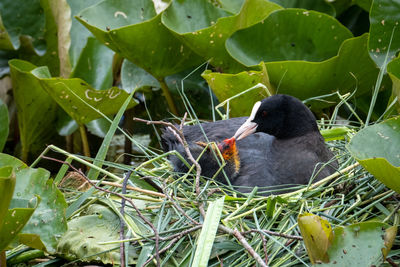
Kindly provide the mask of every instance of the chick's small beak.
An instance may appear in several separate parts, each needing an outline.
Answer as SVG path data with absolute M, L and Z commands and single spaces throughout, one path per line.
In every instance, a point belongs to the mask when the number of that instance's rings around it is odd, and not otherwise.
M 236 140 L 239 140 L 244 138 L 256 132 L 256 131 L 258 124 L 249 120 L 248 120 L 243 124 L 242 124 L 236 132 L 234 136 L 235 139 L 236 137 Z

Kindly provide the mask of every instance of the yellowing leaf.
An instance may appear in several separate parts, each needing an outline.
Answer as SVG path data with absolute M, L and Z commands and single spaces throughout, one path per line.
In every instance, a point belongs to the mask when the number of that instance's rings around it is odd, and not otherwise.
M 323 262 L 329 262 L 329 257 L 327 253 L 328 249 L 332 242 L 333 238 L 333 234 L 331 226 L 327 220 L 325 220 L 318 216 L 310 213 L 305 213 L 298 216 L 298 223 L 310 260 L 313 264 Z

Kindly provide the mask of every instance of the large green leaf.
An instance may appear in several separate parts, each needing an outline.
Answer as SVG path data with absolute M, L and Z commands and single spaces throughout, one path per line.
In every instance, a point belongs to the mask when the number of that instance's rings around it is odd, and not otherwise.
M 48 252 L 54 253 L 58 240 L 58 236 L 62 235 L 67 229 L 65 214 L 67 204 L 61 191 L 56 186 L 50 178 L 49 180 L 50 173 L 44 169 L 25 168 L 17 172 L 16 175 L 17 179 L 13 199 L 24 199 L 29 200 L 37 195 L 40 196 L 41 200 L 36 210 L 29 221 L 22 230 L 22 233 L 35 234 L 39 237 L 44 245 L 45 245 Z
M 240 64 L 229 55 L 225 48 L 225 41 L 236 31 L 254 24 L 266 18 L 272 12 L 281 8 L 279 5 L 263 0 L 245 0 L 239 13 L 236 15 L 219 8 L 207 1 L 199 0 L 190 0 L 188 1 L 174 1 L 164 12 L 162 16 L 162 21 L 169 29 L 177 34 L 185 43 L 205 60 L 211 60 L 211 64 L 219 67 L 225 72 L 234 72 L 238 70 L 243 70 L 244 66 Z
M 119 244 L 98 244 L 100 243 L 119 239 L 119 217 L 109 209 L 100 205 L 95 204 L 90 206 L 85 215 L 74 218 L 68 222 L 68 230 L 61 238 L 57 247 L 57 252 L 70 259 L 78 259 L 85 262 L 96 261 L 100 261 L 105 264 L 118 264 L 120 259 L 119 251 L 114 249 L 119 248 Z M 129 246 L 129 264 L 135 264 L 134 259 L 138 256 L 132 246 Z
M 120 89 L 113 87 L 107 90 L 96 90 L 84 81 L 77 78 L 66 79 L 60 78 L 51 78 L 47 67 L 36 67 L 30 63 L 20 60 L 12 60 L 9 65 L 23 67 L 24 73 L 29 78 L 29 82 L 42 87 L 51 97 L 56 102 L 67 112 L 69 116 L 76 120 L 78 124 L 84 124 L 95 119 L 102 117 L 97 111 L 97 110 L 107 115 L 115 114 L 128 96 L 126 92 Z M 53 114 L 47 114 L 40 117 L 48 119 L 48 116 Z M 132 101 L 128 107 L 133 107 L 136 103 Z
M 259 83 L 267 84 L 268 78 L 265 71 L 251 71 L 241 72 L 237 74 L 227 74 L 212 72 L 208 70 L 201 75 L 208 83 L 219 100 L 221 102 L 250 88 Z M 229 115 L 233 117 L 243 116 L 247 116 L 250 114 L 253 104 L 268 95 L 262 87 L 250 91 L 229 101 Z
M 387 66 L 387 71 L 392 81 L 393 85 L 393 91 L 392 91 L 395 96 L 397 96 L 398 101 L 400 104 L 400 57 L 399 57 L 394 60 L 391 61 Z
M 372 4 L 370 14 L 370 34 L 368 46 L 372 59 L 380 66 L 384 65 L 385 57 L 388 56 L 388 60 L 387 63 L 395 57 L 396 52 L 400 50 L 400 2 L 397 0 L 375 0 Z
M 110 88 L 112 85 L 113 78 L 112 75 L 112 65 L 113 57 L 114 53 L 109 49 L 93 37 L 88 37 L 86 46 L 83 49 L 72 73 L 71 74 L 71 78 L 80 78 L 85 81 L 93 87 L 100 90 L 104 90 Z
M 396 117 L 381 123 L 367 127 L 359 131 L 351 140 L 347 147 L 353 156 L 359 161 L 362 166 L 372 174 L 380 181 L 390 188 L 400 193 L 400 168 L 400 117 Z
M 31 36 L 33 44 L 37 50 L 43 53 L 46 47 L 44 38 L 45 30 L 45 22 L 44 11 L 39 0 L 32 0 L 27 2 L 15 0 L 2 0 L 0 3 L 0 12 L 2 21 L 6 31 L 1 33 L 5 38 L 0 39 L 0 49 L 9 49 L 9 39 L 12 43 L 12 48 L 17 50 L 20 46 L 20 36 L 22 35 Z
M 199 68 L 195 70 L 189 69 L 165 78 L 166 83 L 174 99 L 182 99 L 182 93 L 184 93 L 188 100 L 192 105 L 195 112 L 198 117 L 204 119 L 212 119 L 212 111 L 209 110 L 212 108 L 209 86 L 201 76 L 203 69 Z M 164 98 L 160 97 L 159 91 L 160 85 L 156 79 L 146 71 L 125 59 L 122 66 L 121 75 L 122 88 L 130 93 L 133 90 L 139 90 L 143 92 L 147 103 L 147 107 L 148 111 L 144 110 L 146 112 L 150 112 L 154 120 L 165 118 L 165 111 L 167 107 Z M 182 101 L 176 101 L 179 114 L 184 114 L 187 110 Z M 218 102 L 213 95 L 211 97 L 214 104 Z
M 80 51 L 79 58 L 74 64 L 73 70 L 71 74 L 71 78 L 80 78 L 88 83 L 93 87 L 102 90 L 109 89 L 112 85 L 113 80 L 112 71 L 112 64 L 114 52 L 92 37 L 86 37 L 87 43 Z M 58 117 L 57 123 L 58 125 L 57 129 L 60 135 L 67 135 L 72 133 L 79 127 L 75 121 L 64 112 L 60 112 L 57 117 Z M 88 129 L 90 130 L 99 121 L 95 120 L 88 123 Z M 78 22 L 78 26 L 84 31 L 91 35 L 89 31 Z M 76 48 L 74 53 L 78 53 L 77 48 Z M 97 120 L 105 120 L 103 117 Z M 110 124 L 105 121 L 101 122 L 102 123 Z
M 319 12 L 300 9 L 286 9 L 276 11 L 266 18 L 264 21 L 253 26 L 236 32 L 227 40 L 226 45 L 228 52 L 238 61 L 247 66 L 258 65 L 261 61 L 268 62 L 273 61 L 296 60 L 301 60 L 319 62 L 330 58 L 336 55 L 343 41 L 352 37 L 351 32 L 331 16 Z
M 58 75 L 60 66 L 59 51 L 66 45 L 61 37 L 66 35 L 60 35 L 60 48 L 58 41 L 59 33 L 57 27 L 58 23 L 61 29 L 63 26 L 57 14 L 57 6 L 60 4 L 50 0 L 35 0 L 26 2 L 21 0 L 6 0 L 0 2 L 0 12 L 3 25 L 0 24 L 1 33 L 0 48 L 13 50 L 18 48 L 18 53 L 14 54 L 13 58 L 17 57 L 26 59 L 35 64 L 43 65 L 47 65 L 50 69 L 53 75 Z
M 2 167 L 9 166 L 13 166 L 14 170 L 14 172 L 16 172 L 24 168 L 26 168 L 28 167 L 25 163 L 20 160 L 19 159 L 7 154 L 1 153 L 0 154 L 0 168 Z
M 103 116 L 97 112 L 97 110 L 106 115 L 111 115 L 117 113 L 123 102 L 129 96 L 126 92 L 116 87 L 113 87 L 107 90 L 96 90 L 81 79 L 74 78 L 70 79 L 54 78 L 42 79 L 40 81 L 43 87 L 64 110 L 79 124 L 84 124 Z M 135 106 L 137 102 L 131 101 L 127 108 Z
M 323 0 L 316 0 L 312 1 L 306 0 L 271 0 L 271 2 L 274 2 L 286 8 L 299 8 L 318 11 L 319 12 L 325 13 L 329 15 L 333 16 L 337 15 L 335 9 L 332 4 L 327 1 Z
M 292 95 L 302 99 L 307 99 L 315 96 L 329 94 L 338 91 L 342 94 L 356 90 L 356 96 L 371 92 L 375 85 L 379 70 L 370 57 L 367 48 L 368 34 L 362 36 L 351 38 L 343 42 L 337 56 L 331 58 L 322 62 L 290 61 L 270 62 L 265 63 L 271 85 L 276 88 L 276 92 Z M 325 98 L 326 101 L 313 101 L 309 102 L 313 109 L 320 109 L 335 104 L 338 98 L 334 96 Z M 384 76 L 380 89 L 389 88 L 391 85 L 389 77 Z M 225 90 L 225 88 L 213 88 L 214 92 Z M 221 74 L 215 73 L 214 79 L 218 79 Z M 246 88 L 250 88 L 253 84 L 249 84 Z M 225 99 L 218 99 L 222 101 Z M 235 84 L 230 85 L 235 86 Z
M 71 70 L 71 66 L 69 54 L 69 50 L 71 42 L 70 34 L 70 30 L 72 22 L 70 17 L 71 12 L 70 8 L 66 0 L 58 0 L 56 1 L 48 0 L 48 2 L 51 12 L 53 18 L 56 25 L 57 35 L 57 40 L 58 46 L 57 46 L 59 62 L 60 76 L 63 77 L 69 77 Z
M 28 62 L 19 60 L 12 60 L 9 62 L 10 66 L 14 97 L 17 107 L 17 111 L 19 130 L 22 148 L 22 159 L 26 162 L 29 153 L 36 153 L 44 149 L 45 145 L 51 141 L 56 132 L 53 126 L 56 119 L 57 104 L 43 89 L 40 83 L 30 72 L 36 68 L 36 66 Z
M 122 87 L 126 92 L 131 92 L 135 90 L 142 89 L 149 87 L 156 87 L 160 88 L 159 82 L 151 75 L 143 69 L 137 66 L 128 60 L 124 60 L 122 65 L 121 74 L 121 79 Z
M 5 167 L 0 167 L 0 251 L 4 250 L 14 239 L 20 232 L 28 221 L 37 206 L 39 198 L 35 197 L 30 200 L 17 198 L 13 198 L 13 195 L 16 183 L 16 178 L 13 164 Z
M 208 263 L 211 252 L 220 220 L 224 203 L 224 196 L 210 203 L 205 217 L 203 226 L 198 239 L 195 253 L 192 264 L 191 266 L 198 267 L 204 267 L 208 266 Z
M 154 8 L 153 2 L 144 0 L 106 0 L 84 10 L 76 18 L 96 36 L 96 38 L 113 50 L 142 68 L 159 79 L 181 71 L 191 66 L 200 64 L 201 60 L 187 47 L 172 35 L 161 22 L 161 14 L 156 14 Z
M 71 40 L 71 45 L 69 51 L 70 58 L 72 67 L 74 68 L 78 61 L 81 56 L 82 51 L 87 44 L 88 37 L 93 36 L 85 27 L 74 18 L 80 11 L 92 5 L 96 4 L 102 0 L 84 0 L 86 1 L 78 0 L 67 0 L 71 10 L 71 15 L 72 23 L 70 32 Z
M 9 131 L 9 125 L 8 110 L 6 105 L 0 98 L 0 152 L 2 151 L 7 140 L 8 135 Z
M 318 266 L 380 266 L 383 261 L 382 249 L 384 248 L 384 236 L 385 232 L 383 228 L 386 224 L 375 222 L 365 222 L 343 227 L 337 227 L 333 229 L 334 233 L 334 239 L 332 244 L 328 251 L 330 263 L 318 264 Z

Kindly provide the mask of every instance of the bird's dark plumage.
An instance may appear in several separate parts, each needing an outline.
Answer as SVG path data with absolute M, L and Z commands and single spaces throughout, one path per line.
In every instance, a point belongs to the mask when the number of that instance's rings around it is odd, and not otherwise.
M 306 184 L 314 172 L 319 174 L 314 179 L 320 179 L 333 173 L 337 167 L 337 161 L 333 160 L 328 166 L 321 168 L 323 164 L 331 160 L 335 156 L 326 146 L 324 140 L 318 129 L 314 115 L 301 101 L 293 97 L 285 95 L 274 95 L 256 104 L 250 117 L 243 117 L 209 123 L 202 123 L 201 125 L 209 140 L 217 143 L 229 138 L 236 132 L 237 141 L 236 145 L 239 152 L 240 168 L 237 173 L 229 162 L 225 170 L 231 184 L 237 187 L 238 191 L 249 192 L 254 186 L 262 187 L 289 184 Z M 195 144 L 196 141 L 206 141 L 199 125 L 183 127 L 183 132 L 195 159 L 203 148 Z M 165 151 L 176 150 L 184 156 L 186 155 L 182 146 L 171 132 L 165 131 L 163 135 L 163 147 Z M 199 162 L 202 167 L 202 175 L 212 177 L 219 165 L 209 152 Z M 183 163 L 176 157 L 170 157 L 176 171 L 188 171 Z M 217 180 L 226 183 L 224 176 L 218 175 Z

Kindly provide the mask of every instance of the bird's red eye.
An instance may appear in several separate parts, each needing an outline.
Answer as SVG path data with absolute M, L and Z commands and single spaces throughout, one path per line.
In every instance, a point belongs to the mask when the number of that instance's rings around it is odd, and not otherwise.
M 266 117 L 267 116 L 267 112 L 268 111 L 264 110 L 262 112 L 262 117 Z

